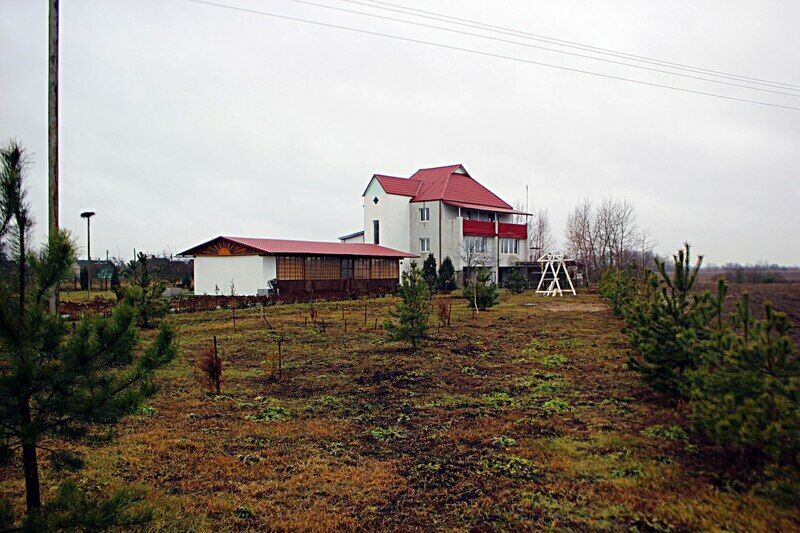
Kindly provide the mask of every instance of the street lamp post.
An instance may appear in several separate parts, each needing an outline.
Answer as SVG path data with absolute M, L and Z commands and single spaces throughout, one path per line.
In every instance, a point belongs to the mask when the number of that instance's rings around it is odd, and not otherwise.
M 96 214 L 92 211 L 86 211 L 81 213 L 81 217 L 86 219 L 87 223 L 87 256 L 88 260 L 87 273 L 88 273 L 87 278 L 87 301 L 90 301 L 91 284 L 92 276 L 92 265 L 90 249 L 90 218 Z

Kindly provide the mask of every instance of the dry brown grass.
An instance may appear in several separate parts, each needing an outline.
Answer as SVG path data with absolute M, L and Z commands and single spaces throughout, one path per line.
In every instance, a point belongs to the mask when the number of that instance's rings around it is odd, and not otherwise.
M 349 330 L 343 331 L 341 303 L 316 303 L 314 309 L 327 324 L 324 335 L 309 322 L 309 305 L 283 305 L 267 309 L 269 321 L 284 338 L 283 380 L 272 384 L 264 377 L 277 343 L 256 308 L 239 310 L 235 333 L 228 310 L 171 316 L 181 331 L 181 355 L 160 378 L 161 389 L 150 405 L 155 412 L 131 417 L 119 426 L 115 438 L 86 448 L 88 465 L 80 474 L 86 486 L 100 491 L 129 482 L 144 487 L 157 514 L 152 529 L 208 530 L 453 529 L 683 530 L 784 531 L 800 528 L 800 513 L 755 495 L 754 484 L 729 477 L 716 451 L 694 443 L 643 436 L 641 432 L 652 425 L 685 424 L 680 409 L 661 405 L 625 366 L 627 345 L 618 322 L 597 295 L 582 294 L 577 298 L 549 299 L 529 293 L 504 297 L 500 305 L 474 319 L 462 300 L 454 300 L 452 327 L 434 330 L 415 355 L 373 326 L 382 323 L 392 299 L 372 301 L 365 325 L 361 302 L 343 303 Z M 193 375 L 197 357 L 215 334 L 226 366 L 223 396 L 210 396 Z M 0 470 L 0 496 L 12 499 L 18 511 L 24 503 L 19 470 Z M 44 493 L 49 497 L 57 480 L 54 472 L 44 469 Z

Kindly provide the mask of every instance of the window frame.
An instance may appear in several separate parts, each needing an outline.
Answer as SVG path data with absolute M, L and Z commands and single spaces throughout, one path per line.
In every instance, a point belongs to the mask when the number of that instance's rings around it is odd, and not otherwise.
M 419 240 L 419 246 L 420 252 L 430 252 L 431 250 L 430 237 L 420 237 Z
M 504 237 L 500 239 L 499 248 L 500 246 L 500 253 L 505 254 L 510 254 L 519 255 L 519 239 Z
M 429 222 L 430 220 L 430 208 L 428 207 L 421 207 L 420 209 L 419 207 L 420 215 L 420 222 Z
M 380 221 L 379 219 L 375 219 L 371 222 L 373 222 L 373 244 L 378 245 L 380 245 Z

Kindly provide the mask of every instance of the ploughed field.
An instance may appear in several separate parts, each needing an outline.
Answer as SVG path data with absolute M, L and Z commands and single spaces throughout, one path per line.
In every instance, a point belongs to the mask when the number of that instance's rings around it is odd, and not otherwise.
M 394 300 L 386 297 L 367 302 L 366 322 L 363 301 L 315 303 L 318 326 L 312 324 L 310 304 L 280 305 L 265 310 L 273 334 L 257 308 L 237 309 L 235 331 L 230 310 L 171 315 L 180 330 L 181 353 L 159 377 L 160 391 L 141 412 L 120 424 L 113 434 L 84 449 L 88 466 L 77 475 L 90 490 L 106 490 L 126 483 L 143 487 L 156 514 L 152 529 L 228 530 L 233 529 L 454 529 L 673 530 L 786 531 L 800 529 L 800 512 L 761 496 L 759 478 L 736 471 L 736 460 L 686 436 L 678 427 L 687 424 L 679 406 L 668 406 L 652 395 L 626 367 L 627 343 L 621 325 L 598 295 L 588 294 L 552 300 L 529 292 L 518 296 L 504 295 L 500 305 L 474 318 L 462 299 L 453 299 L 451 327 L 433 328 L 416 353 L 388 340 L 380 326 Z M 210 348 L 214 334 L 225 363 L 221 395 L 211 395 L 195 369 L 202 350 Z M 24 503 L 20 472 L 6 469 L 2 473 L 2 497 L 12 498 L 18 511 Z M 272 383 L 268 378 L 277 351 L 276 334 L 284 336 L 282 381 Z M 60 476 L 45 466 L 43 477 L 46 499 Z

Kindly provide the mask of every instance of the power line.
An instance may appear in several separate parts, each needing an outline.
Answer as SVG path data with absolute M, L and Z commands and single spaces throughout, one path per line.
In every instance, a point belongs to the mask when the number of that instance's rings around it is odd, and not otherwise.
M 713 97 L 734 101 L 749 103 L 765 106 L 800 111 L 800 107 L 796 107 L 785 105 L 706 92 L 669 85 L 651 82 L 557 65 L 474 49 L 455 46 L 368 30 L 285 15 L 213 2 L 206 0 L 185 0 L 193 3 L 211 6 L 246 13 L 266 16 L 308 24 L 397 40 L 479 55 L 546 67 L 621 81 L 642 85 L 668 89 L 676 91 Z
M 356 0 L 339 0 L 344 2 L 445 22 L 452 24 L 475 28 L 494 32 L 583 50 L 676 69 L 711 75 L 728 79 L 758 84 L 788 90 L 800 90 L 800 84 L 794 84 L 774 81 L 708 69 L 614 50 L 571 41 L 513 29 L 472 20 L 400 5 L 378 0 L 367 0 L 367 2 Z M 394 9 L 381 6 L 391 6 L 402 9 Z M 417 13 L 423 13 L 430 16 L 425 16 Z
M 475 33 L 418 22 L 410 21 L 392 17 L 318 3 L 306 0 L 285 0 L 290 2 L 360 15 L 433 29 L 510 44 L 548 51 L 578 57 L 655 72 L 713 83 L 799 98 L 800 94 L 790 93 L 748 85 L 743 85 L 715 79 L 697 76 L 629 63 L 562 50 Z

